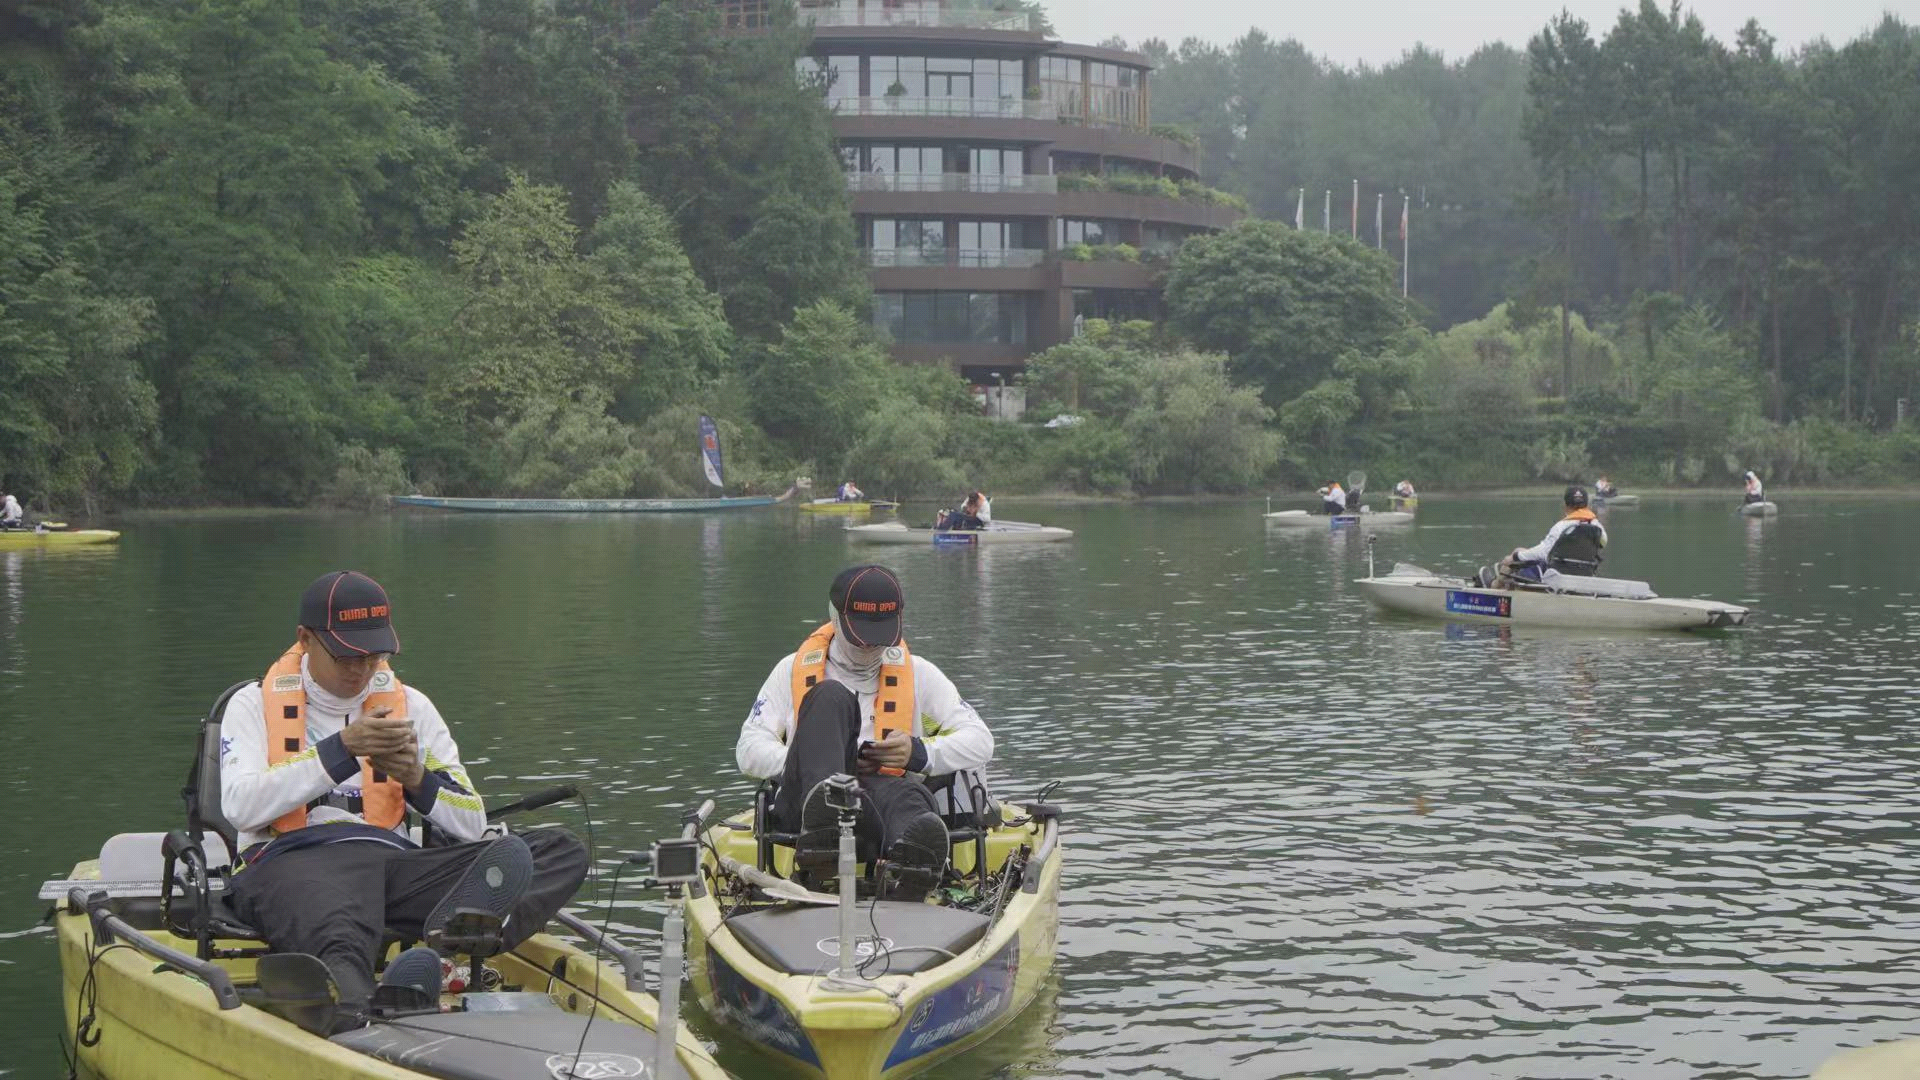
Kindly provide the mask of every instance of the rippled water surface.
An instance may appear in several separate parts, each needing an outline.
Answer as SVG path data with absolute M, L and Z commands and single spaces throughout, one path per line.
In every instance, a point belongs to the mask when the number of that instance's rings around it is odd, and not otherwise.
M 1660 592 L 1750 603 L 1760 612 L 1748 629 L 1709 636 L 1596 636 L 1449 626 L 1371 614 L 1352 585 L 1368 561 L 1362 535 L 1265 530 L 1255 503 L 998 507 L 1081 530 L 1066 546 L 958 551 L 870 549 L 904 576 L 913 645 L 952 675 L 997 731 L 997 786 L 1017 795 L 1059 778 L 1071 818 L 1057 986 L 995 1041 L 938 1071 L 940 1077 L 1795 1077 L 1841 1047 L 1920 1033 L 1920 855 L 1915 846 L 1920 580 L 1912 552 L 1920 501 L 1793 499 L 1775 522 L 1736 518 L 1727 500 L 1649 498 L 1643 509 L 1613 513 L 1609 573 L 1650 579 Z M 291 637 L 299 588 L 324 569 L 355 565 L 389 585 L 405 650 L 398 668 L 446 713 L 483 792 L 497 800 L 563 776 L 586 780 L 602 866 L 670 829 L 682 805 L 706 796 L 742 805 L 751 788 L 732 772 L 733 737 L 767 669 L 822 619 L 831 574 L 859 556 L 829 523 L 778 510 L 705 518 L 518 518 L 419 515 L 135 524 L 119 552 L 0 553 L 0 914 L 0 1070 L 37 1078 L 59 1070 L 57 962 L 32 894 L 114 833 L 172 826 L 196 717 L 229 682 L 259 674 Z M 1555 501 L 1429 499 L 1417 526 L 1379 531 L 1378 559 L 1463 571 L 1545 531 Z M 658 902 L 628 886 L 615 897 L 615 923 L 644 934 L 659 926 Z M 754 1076 L 758 1060 L 722 1043 L 723 1063 Z M 577 805 L 551 814 L 585 833 Z

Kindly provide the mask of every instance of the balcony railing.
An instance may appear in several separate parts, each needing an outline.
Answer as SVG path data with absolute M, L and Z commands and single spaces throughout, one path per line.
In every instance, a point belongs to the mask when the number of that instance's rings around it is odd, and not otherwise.
M 854 116 L 957 117 L 961 118 L 1058 120 L 1057 106 L 1048 101 L 1005 98 L 921 97 L 898 96 L 894 97 L 866 97 L 829 99 L 829 106 L 839 115 Z
M 848 172 L 847 179 L 849 189 L 858 192 L 951 193 L 987 193 L 1054 194 L 1058 191 L 1057 178 L 1049 174 L 1017 175 L 978 173 L 933 173 L 929 174 Z
M 893 7 L 875 5 L 838 5 L 830 7 L 800 7 L 797 12 L 798 21 L 820 27 L 893 26 L 980 29 L 1015 32 L 1037 32 L 1036 19 L 1031 13 L 982 10 L 960 10 L 944 9 L 937 3 L 919 3 Z
M 1046 260 L 1047 252 L 1043 249 L 1011 248 L 989 249 L 876 249 L 867 249 L 868 265 L 875 267 L 1025 268 L 1039 265 Z

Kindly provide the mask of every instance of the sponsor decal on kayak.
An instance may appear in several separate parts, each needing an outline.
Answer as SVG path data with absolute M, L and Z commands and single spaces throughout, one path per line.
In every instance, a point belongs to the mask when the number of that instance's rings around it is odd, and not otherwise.
M 890 1069 L 960 1040 L 989 1026 L 1011 1008 L 1020 955 L 1018 935 L 1014 935 L 998 953 L 970 975 L 944 988 L 921 1002 L 891 1051 L 884 1067 Z
M 937 546 L 974 546 L 977 541 L 977 534 L 962 532 L 936 532 L 933 537 L 933 543 Z
M 1358 524 L 1360 521 L 1360 515 L 1335 515 L 1330 518 L 1330 523 L 1331 527 L 1338 527 L 1344 525 Z
M 1469 591 L 1450 590 L 1446 592 L 1445 609 L 1448 613 L 1504 618 L 1511 618 L 1511 596 L 1498 596 Z
M 733 1027 L 750 1040 L 817 1067 L 821 1063 L 810 1040 L 795 1018 L 777 998 L 744 978 L 724 961 L 715 950 L 709 949 L 709 968 L 714 990 L 714 999 L 710 1010 L 716 1019 Z
M 638 1080 L 648 1075 L 648 1069 L 640 1059 L 624 1054 L 593 1052 L 584 1052 L 577 1054 L 564 1053 L 552 1055 L 544 1062 L 549 1073 L 555 1080 Z

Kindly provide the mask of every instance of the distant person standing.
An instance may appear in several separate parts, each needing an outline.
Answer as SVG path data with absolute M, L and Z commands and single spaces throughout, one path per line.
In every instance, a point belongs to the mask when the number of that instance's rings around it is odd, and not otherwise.
M 0 528 L 19 528 L 23 526 L 24 513 L 20 503 L 11 492 L 0 493 Z
M 1744 504 L 1753 504 L 1765 501 L 1763 485 L 1760 479 L 1751 469 L 1744 473 L 1745 487 Z

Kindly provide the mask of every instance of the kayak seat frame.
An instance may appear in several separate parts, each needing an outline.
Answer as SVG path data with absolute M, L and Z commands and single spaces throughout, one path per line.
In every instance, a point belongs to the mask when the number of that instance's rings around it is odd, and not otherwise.
M 239 862 L 238 830 L 223 812 L 220 781 L 221 723 L 226 707 L 235 694 L 258 680 L 243 680 L 225 689 L 200 725 L 186 783 L 181 790 L 187 818 L 186 828 L 169 831 L 162 842 L 163 869 L 161 878 L 160 919 L 175 934 L 193 939 L 199 960 L 258 958 L 272 951 L 260 934 L 232 909 L 229 899 L 232 867 Z M 391 945 L 411 946 L 412 940 L 389 930 L 376 955 L 385 958 Z M 226 849 L 226 860 L 209 860 L 205 844 L 210 831 Z M 221 939 L 260 943 L 237 948 L 216 946 Z
M 989 871 L 987 864 L 987 839 L 992 826 L 988 823 L 999 820 L 999 812 L 981 776 L 972 769 L 926 779 L 927 786 L 935 793 L 936 805 L 944 794 L 947 810 L 940 814 L 948 829 L 950 844 L 972 843 L 974 849 L 974 875 L 983 888 Z M 752 823 L 756 846 L 756 865 L 759 870 L 776 874 L 775 847 L 797 847 L 801 835 L 797 832 L 779 830 L 773 827 L 775 801 L 780 787 L 777 780 L 770 778 L 762 781 L 755 795 Z M 954 791 L 957 786 L 966 796 L 968 805 L 964 809 Z

